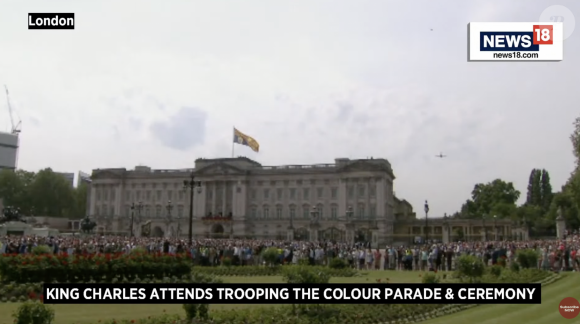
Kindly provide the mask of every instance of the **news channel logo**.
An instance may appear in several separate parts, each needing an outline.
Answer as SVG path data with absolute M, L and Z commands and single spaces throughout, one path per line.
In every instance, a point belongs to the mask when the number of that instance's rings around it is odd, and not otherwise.
M 74 29 L 75 23 L 75 17 L 74 13 L 28 13 L 28 29 Z
M 469 61 L 559 61 L 563 60 L 563 22 L 558 22 L 471 22 L 469 26 Z

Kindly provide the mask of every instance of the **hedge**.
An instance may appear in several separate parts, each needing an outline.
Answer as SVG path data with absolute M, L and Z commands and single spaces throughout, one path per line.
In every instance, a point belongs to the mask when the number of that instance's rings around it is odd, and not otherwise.
M 172 254 L 133 253 L 129 254 L 116 253 L 118 254 L 95 254 L 71 255 L 63 254 L 59 255 L 49 254 L 5 254 L 0 257 L 0 280 L 7 282 L 25 283 L 36 282 L 87 282 L 92 281 L 105 283 L 126 279 L 131 281 L 138 277 L 142 279 L 149 278 L 180 277 L 191 274 L 191 257 L 187 254 L 176 255 Z

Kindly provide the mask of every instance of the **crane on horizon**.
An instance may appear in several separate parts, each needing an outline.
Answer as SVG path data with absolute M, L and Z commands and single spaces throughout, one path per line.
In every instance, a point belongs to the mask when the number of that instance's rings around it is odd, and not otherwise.
M 7 102 L 9 113 L 11 125 L 11 133 L 15 135 L 18 135 L 21 131 L 21 125 L 22 123 L 20 119 L 15 125 L 13 114 L 13 111 L 10 102 L 8 89 L 6 85 L 4 85 L 7 98 Z
M 439 155 L 435 155 L 435 157 L 442 158 L 444 158 L 448 156 L 444 155 L 443 154 L 441 151 Z

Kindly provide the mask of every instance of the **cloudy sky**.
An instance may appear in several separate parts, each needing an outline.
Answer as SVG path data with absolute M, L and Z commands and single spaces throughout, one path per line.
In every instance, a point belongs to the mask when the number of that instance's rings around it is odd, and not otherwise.
M 90 171 L 94 168 L 148 166 L 155 168 L 190 168 L 196 158 L 230 157 L 233 125 L 260 141 L 261 153 L 255 154 L 245 147 L 236 146 L 236 155 L 245 155 L 266 165 L 331 163 L 336 158 L 386 157 L 392 164 L 397 177 L 395 194 L 410 201 L 422 216 L 422 201 L 429 199 L 433 215 L 455 212 L 468 197 L 474 184 L 500 178 L 511 181 L 524 193 L 531 168 L 545 168 L 550 172 L 555 189 L 565 182 L 574 165 L 569 138 L 573 119 L 580 115 L 580 25 L 565 42 L 564 61 L 555 63 L 519 62 L 467 62 L 467 26 L 468 22 L 539 21 L 543 11 L 553 5 L 564 5 L 580 19 L 580 2 L 574 0 L 391 1 L 387 0 L 245 1 L 1 1 L 0 5 L 0 82 L 9 86 L 14 106 L 23 123 L 19 167 L 31 170 L 50 167 L 58 171 Z M 76 30 L 27 30 L 28 12 L 75 12 Z M 0 128 L 5 132 L 9 127 L 8 112 L 3 102 L 0 111 Z M 565 11 L 565 26 L 570 26 L 574 19 Z M 434 158 L 440 152 L 449 155 L 446 159 Z

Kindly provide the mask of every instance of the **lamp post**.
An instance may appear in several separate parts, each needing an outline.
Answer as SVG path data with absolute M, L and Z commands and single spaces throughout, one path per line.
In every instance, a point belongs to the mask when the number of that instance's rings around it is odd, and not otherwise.
M 346 209 L 346 213 L 347 229 L 348 229 L 352 226 L 352 222 L 351 224 L 352 218 L 354 213 L 353 208 L 352 206 L 348 206 L 347 211 Z
M 168 225 L 172 223 L 172 214 L 171 214 L 173 207 L 171 200 L 168 200 L 166 207 L 165 205 L 167 212 L 167 217 L 168 227 L 170 226 Z
M 495 215 L 493 216 L 494 222 L 494 239 L 496 242 L 498 238 L 497 221 L 497 215 Z
M 135 210 L 137 211 L 138 217 L 136 218 L 140 219 L 141 211 L 143 207 L 143 205 L 141 201 L 139 201 L 136 205 L 134 202 L 132 203 L 130 208 L 131 210 L 131 216 L 130 233 L 130 237 L 132 238 L 134 234 L 134 218 Z
M 486 218 L 486 216 L 484 213 L 482 216 L 482 220 L 484 231 L 484 241 L 487 241 L 487 230 L 485 222 Z
M 189 190 L 190 195 L 189 218 L 189 244 L 191 245 L 193 242 L 193 202 L 194 192 L 197 187 L 198 193 L 201 193 L 201 182 L 195 180 L 195 176 L 193 170 L 189 178 L 183 181 L 185 190 Z
M 428 238 L 429 232 L 428 223 L 428 219 L 429 205 L 427 200 L 425 200 L 424 208 L 425 214 L 425 243 L 428 244 Z

